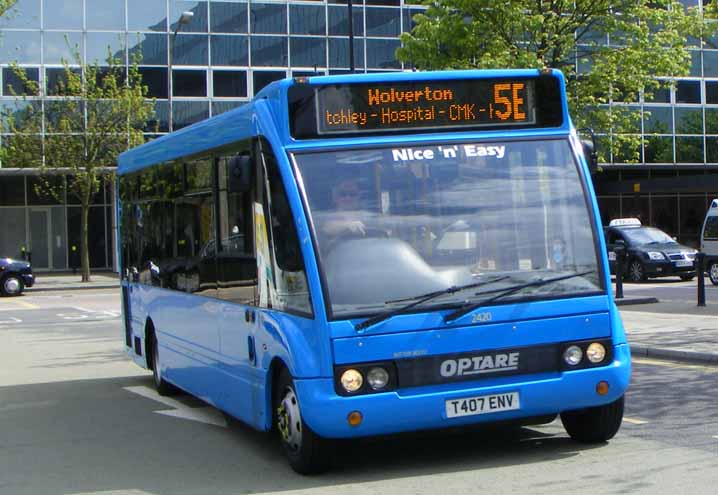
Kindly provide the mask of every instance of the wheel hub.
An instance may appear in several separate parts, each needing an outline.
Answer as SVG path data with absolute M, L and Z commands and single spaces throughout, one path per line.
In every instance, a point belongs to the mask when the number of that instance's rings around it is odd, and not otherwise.
M 17 293 L 19 291 L 20 285 L 19 280 L 13 277 L 7 279 L 4 283 L 4 290 L 6 293 L 13 294 Z
M 718 280 L 718 264 L 712 264 L 710 270 L 710 275 L 713 280 Z
M 301 421 L 301 417 L 297 398 L 293 390 L 288 389 L 277 410 L 278 429 L 282 439 L 291 450 L 297 452 L 301 447 L 302 430 Z

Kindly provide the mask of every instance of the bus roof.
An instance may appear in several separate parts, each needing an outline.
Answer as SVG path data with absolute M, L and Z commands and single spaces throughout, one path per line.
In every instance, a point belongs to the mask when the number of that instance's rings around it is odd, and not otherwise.
M 166 135 L 122 153 L 118 160 L 118 173 L 127 174 L 158 163 L 166 162 L 220 148 L 261 133 L 272 131 L 285 146 L 304 148 L 329 144 L 361 144 L 396 141 L 399 135 L 408 140 L 407 134 L 422 135 L 430 139 L 440 133 L 470 137 L 491 135 L 498 131 L 523 131 L 533 134 L 559 131 L 566 134 L 570 129 L 565 94 L 565 84 L 562 74 L 557 70 L 514 69 L 510 70 L 475 70 L 354 74 L 289 78 L 273 82 L 257 94 L 250 103 Z M 476 98 L 492 91 L 480 85 L 492 80 L 496 82 L 494 92 L 501 105 L 480 104 Z M 473 121 L 455 122 L 470 113 L 474 118 L 478 110 L 495 112 L 496 118 L 477 124 Z M 556 89 L 547 94 L 539 85 L 524 88 L 523 83 L 540 79 L 551 80 Z M 376 105 L 385 105 L 387 119 L 395 117 L 395 121 L 385 125 L 375 110 Z M 526 117 L 524 107 L 535 105 L 534 120 L 521 121 L 514 116 Z M 373 110 L 374 124 L 366 122 L 368 112 Z M 358 95 L 360 91 L 369 91 L 369 98 Z M 449 109 L 460 113 L 451 117 Z M 433 80 L 438 86 L 429 86 Z

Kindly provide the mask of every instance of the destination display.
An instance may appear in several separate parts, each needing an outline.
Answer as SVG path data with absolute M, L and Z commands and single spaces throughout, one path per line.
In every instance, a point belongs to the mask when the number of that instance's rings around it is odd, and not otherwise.
M 535 78 L 420 81 L 388 83 L 339 84 L 320 86 L 294 87 L 294 106 L 290 97 L 290 114 L 292 133 L 295 137 L 328 137 L 334 135 L 398 132 L 420 130 L 442 130 L 457 128 L 543 127 L 547 125 L 560 125 L 562 119 L 558 84 L 555 78 Z

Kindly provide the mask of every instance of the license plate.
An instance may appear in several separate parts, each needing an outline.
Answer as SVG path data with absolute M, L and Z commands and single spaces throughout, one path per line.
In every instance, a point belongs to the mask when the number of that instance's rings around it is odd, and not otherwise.
M 480 396 L 446 400 L 445 403 L 446 414 L 448 418 L 467 416 L 511 410 L 520 409 L 519 394 L 515 392 L 510 393 Z
M 677 260 L 679 261 L 675 261 L 675 266 L 678 267 L 682 267 L 693 266 L 693 261 L 689 260 Z

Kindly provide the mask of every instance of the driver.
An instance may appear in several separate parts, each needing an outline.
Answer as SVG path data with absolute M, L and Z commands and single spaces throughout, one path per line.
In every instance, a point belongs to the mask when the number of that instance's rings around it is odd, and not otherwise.
M 366 235 L 366 227 L 363 222 L 359 220 L 361 209 L 360 201 L 361 191 L 358 180 L 354 178 L 345 178 L 337 182 L 331 192 L 331 196 L 333 208 L 331 218 L 327 219 L 321 229 L 324 234 L 330 238 L 335 238 L 346 235 L 359 237 Z

